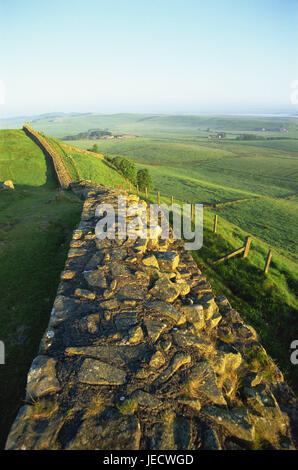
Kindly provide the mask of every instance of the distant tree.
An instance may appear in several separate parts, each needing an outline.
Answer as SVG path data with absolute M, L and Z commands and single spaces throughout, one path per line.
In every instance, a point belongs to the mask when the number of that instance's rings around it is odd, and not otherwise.
M 119 156 L 114 157 L 112 158 L 112 162 L 117 169 L 120 170 L 120 164 L 123 157 Z
M 83 140 L 81 139 L 93 140 L 101 138 L 103 136 L 107 135 L 111 136 L 112 135 L 110 131 L 106 130 L 94 129 L 87 130 L 89 131 L 79 133 L 75 135 L 69 135 L 62 138 L 61 140 Z
M 119 156 L 117 156 L 113 158 L 112 162 L 121 174 L 127 179 L 133 183 L 135 183 L 136 179 L 136 168 L 134 163 L 130 159 Z
M 253 134 L 241 134 L 240 136 L 236 137 L 236 140 L 264 140 L 264 137 L 262 136 L 257 135 Z
M 90 152 L 99 153 L 98 146 L 99 145 L 95 144 L 89 149 L 87 149 L 89 153 Z
M 132 182 L 135 182 L 136 176 L 136 168 L 134 163 L 130 160 L 126 158 L 123 158 L 120 164 L 120 170 L 125 178 L 126 178 Z
M 99 153 L 98 145 L 96 144 L 94 144 L 91 149 L 92 152 Z
M 152 182 L 150 174 L 148 170 L 149 169 L 139 169 L 137 173 L 137 183 L 141 191 L 144 191 L 146 188 L 149 189 L 152 187 Z

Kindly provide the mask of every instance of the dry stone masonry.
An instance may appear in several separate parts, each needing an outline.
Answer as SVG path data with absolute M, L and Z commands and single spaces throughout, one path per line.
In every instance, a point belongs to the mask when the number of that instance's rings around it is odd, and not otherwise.
M 72 190 L 86 198 L 80 223 L 74 232 L 65 266 L 46 332 L 42 338 L 38 356 L 34 359 L 28 374 L 25 405 L 20 409 L 7 440 L 6 449 L 87 449 L 124 450 L 145 449 L 149 450 L 252 449 L 294 449 L 297 418 L 297 399 L 284 381 L 281 373 L 264 350 L 254 329 L 245 323 L 224 297 L 215 297 L 209 284 L 180 240 L 143 239 L 99 240 L 95 235 L 95 210 L 99 203 L 113 204 L 117 212 L 119 192 L 100 185 L 80 182 L 71 184 Z M 140 200 L 134 195 L 129 195 L 127 200 L 130 205 Z

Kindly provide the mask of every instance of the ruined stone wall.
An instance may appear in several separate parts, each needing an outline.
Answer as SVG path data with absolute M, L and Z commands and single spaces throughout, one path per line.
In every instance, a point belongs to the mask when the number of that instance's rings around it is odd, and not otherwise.
M 56 152 L 44 137 L 30 126 L 24 124 L 23 129 L 29 137 L 33 139 L 41 148 L 47 156 L 51 159 L 61 188 L 66 189 L 72 181 L 70 174 L 63 160 L 60 155 Z
M 116 211 L 119 192 L 91 183 L 72 183 L 72 190 L 86 197 L 80 224 L 75 229 L 47 329 L 41 341 L 38 356 L 34 359 L 28 375 L 25 404 L 19 411 L 7 440 L 6 449 L 104 449 L 108 450 L 161 449 L 240 449 L 261 448 L 294 449 L 294 426 L 297 413 L 297 400 L 283 379 L 282 375 L 261 345 L 254 329 L 244 323 L 225 297 L 215 297 L 210 285 L 180 241 L 155 239 L 98 240 L 95 235 L 95 209 L 99 203 L 113 204 Z M 128 204 L 138 202 L 138 196 L 129 195 Z

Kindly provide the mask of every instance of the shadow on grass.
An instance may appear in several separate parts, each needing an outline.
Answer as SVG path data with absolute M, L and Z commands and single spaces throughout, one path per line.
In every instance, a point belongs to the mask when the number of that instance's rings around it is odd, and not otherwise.
M 73 229 L 79 221 L 83 202 L 69 191 L 54 189 L 57 185 L 52 185 L 52 171 L 49 163 L 47 183 L 40 187 L 32 187 L 24 185 L 16 185 L 16 191 L 0 191 L 0 284 L 1 288 L 0 305 L 0 339 L 5 345 L 5 365 L 0 365 L 0 448 L 3 448 L 10 428 L 18 410 L 24 402 L 27 374 L 33 359 L 37 355 L 40 341 L 48 323 L 53 302 L 56 295 L 60 273 L 63 269 Z

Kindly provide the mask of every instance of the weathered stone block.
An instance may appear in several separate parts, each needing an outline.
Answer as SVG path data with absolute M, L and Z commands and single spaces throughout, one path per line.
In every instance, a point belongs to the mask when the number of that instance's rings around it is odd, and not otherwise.
M 157 298 L 161 300 L 163 300 L 167 302 L 172 302 L 178 297 L 180 293 L 178 288 L 176 288 L 175 284 L 170 281 L 166 275 L 164 275 L 157 280 L 154 286 L 150 291 L 151 294 Z
M 40 355 L 36 357 L 33 361 L 27 377 L 27 385 L 26 390 L 28 399 L 35 399 L 50 393 L 54 393 L 60 390 L 60 384 L 57 378 L 56 373 L 56 361 L 52 358 L 45 356 Z
M 148 335 L 152 342 L 155 343 L 158 339 L 162 333 L 167 327 L 167 325 L 158 320 L 149 319 L 145 319 L 144 323 L 146 327 Z
M 252 443 L 254 439 L 255 435 L 255 430 L 254 426 L 250 423 L 249 414 L 245 408 L 236 408 L 231 411 L 213 406 L 207 406 L 209 407 L 204 407 L 201 411 L 218 425 L 222 426 L 233 436 L 248 443 Z
M 84 276 L 88 284 L 92 287 L 105 288 L 107 287 L 107 283 L 105 275 L 100 271 L 96 270 L 92 271 L 90 271 L 84 272 Z
M 160 269 L 166 271 L 174 271 L 177 267 L 179 263 L 179 255 L 175 252 L 158 252 L 154 253 L 157 259 Z
M 98 385 L 121 385 L 125 383 L 126 379 L 126 375 L 125 371 L 113 366 L 95 359 L 87 358 L 89 359 L 85 359 L 80 369 L 78 376 L 78 380 L 83 383 Z

